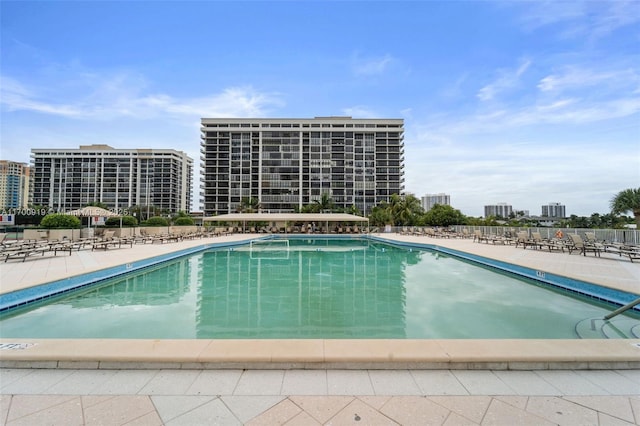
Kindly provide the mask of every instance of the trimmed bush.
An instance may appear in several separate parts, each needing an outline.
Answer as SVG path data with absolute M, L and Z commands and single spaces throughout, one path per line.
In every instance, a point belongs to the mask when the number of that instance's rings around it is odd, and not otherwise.
M 145 222 L 144 223 L 145 226 L 169 226 L 169 222 L 166 218 L 162 217 L 155 216 L 150 218 Z
M 40 227 L 48 229 L 74 229 L 81 228 L 81 221 L 77 216 L 62 214 L 54 213 L 52 214 L 48 214 L 42 218 L 40 223 Z
M 179 217 L 174 220 L 174 225 L 179 226 L 191 226 L 195 224 L 194 220 L 190 217 Z
M 132 216 L 122 216 L 122 227 L 133 227 L 137 226 L 138 222 L 136 218 Z M 105 226 L 110 227 L 116 227 L 120 226 L 120 217 L 109 217 L 105 222 Z

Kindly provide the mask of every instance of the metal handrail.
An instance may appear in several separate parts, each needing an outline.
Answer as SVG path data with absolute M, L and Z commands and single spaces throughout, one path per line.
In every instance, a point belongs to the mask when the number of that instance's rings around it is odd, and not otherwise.
M 614 311 L 604 317 L 604 320 L 608 320 L 619 314 L 620 314 L 630 309 L 639 304 L 640 304 L 640 298 L 639 298 L 630 303 L 621 307 Z

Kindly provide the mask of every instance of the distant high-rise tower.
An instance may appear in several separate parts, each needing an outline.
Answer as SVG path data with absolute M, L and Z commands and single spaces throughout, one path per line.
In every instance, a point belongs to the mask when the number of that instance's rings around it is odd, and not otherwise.
M 484 205 L 484 218 L 491 216 L 497 217 L 508 218 L 512 214 L 513 210 L 512 206 L 505 203 L 498 203 L 495 205 Z
M 542 205 L 542 217 L 559 218 L 566 218 L 566 212 L 565 205 L 555 202 L 551 202 L 546 205 Z
M 171 214 L 181 211 L 187 212 L 191 211 L 191 200 L 193 169 L 193 160 L 183 152 L 170 149 L 115 149 L 107 145 L 86 145 L 76 149 L 32 149 L 32 203 L 62 212 L 81 208 L 92 202 L 100 202 L 112 209 L 122 210 L 135 206 L 150 206 L 164 210 Z
M 5 160 L 0 160 L 0 209 L 23 209 L 28 207 L 30 178 L 30 167 L 25 163 L 16 162 Z
M 421 198 L 422 206 L 425 211 L 429 211 L 433 206 L 437 204 L 442 205 L 450 205 L 450 195 L 442 193 L 438 194 L 427 194 Z
M 318 117 L 310 119 L 287 118 L 203 118 L 201 124 L 201 185 L 205 215 L 232 213 L 239 209 L 243 199 L 257 199 L 263 212 L 289 212 L 321 200 L 323 196 L 330 198 L 338 209 L 354 207 L 364 214 L 383 201 L 389 201 L 392 194 L 402 194 L 404 190 L 404 123 L 402 119 L 354 119 L 350 117 Z

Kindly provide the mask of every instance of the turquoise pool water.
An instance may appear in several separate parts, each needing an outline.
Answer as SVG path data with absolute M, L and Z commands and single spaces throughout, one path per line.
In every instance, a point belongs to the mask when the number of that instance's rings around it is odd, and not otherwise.
M 7 312 L 0 316 L 1 337 L 44 338 L 155 338 L 159 339 L 274 338 L 558 338 L 603 337 L 590 331 L 594 319 L 601 318 L 612 310 L 612 306 L 560 292 L 531 280 L 522 279 L 433 251 L 399 247 L 366 240 L 294 239 L 287 242 L 271 242 L 205 251 L 105 281 L 95 286 Z M 638 316 L 619 316 L 604 328 L 609 337 L 631 337 L 640 330 Z

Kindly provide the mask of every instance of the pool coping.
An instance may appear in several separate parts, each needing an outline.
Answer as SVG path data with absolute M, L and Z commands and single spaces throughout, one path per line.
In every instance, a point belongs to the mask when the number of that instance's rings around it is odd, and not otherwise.
M 143 369 L 470 369 L 513 370 L 591 369 L 640 369 L 640 339 L 609 340 L 591 339 L 586 340 L 548 339 L 461 339 L 405 340 L 383 339 L 341 340 L 331 339 L 213 340 L 86 339 L 2 339 L 0 343 L 0 368 Z
M 44 339 L 0 338 L 0 368 L 166 368 L 183 369 L 187 368 L 334 369 L 506 369 L 532 370 L 537 369 L 640 369 L 640 339 L 430 339 L 267 339 L 210 340 L 206 339 Z M 401 246 L 436 249 L 441 252 L 476 262 L 480 260 L 489 266 L 500 269 L 507 265 L 512 268 L 521 268 L 534 279 L 541 280 L 559 277 L 580 284 L 591 284 L 553 274 L 540 276 L 536 270 L 432 244 L 408 242 L 368 236 L 375 240 Z M 103 279 L 211 248 L 230 247 L 246 243 L 249 239 L 206 244 L 97 271 L 103 274 Z M 70 277 L 56 282 L 62 290 L 80 278 Z M 21 292 L 53 284 L 48 283 L 17 291 Z

